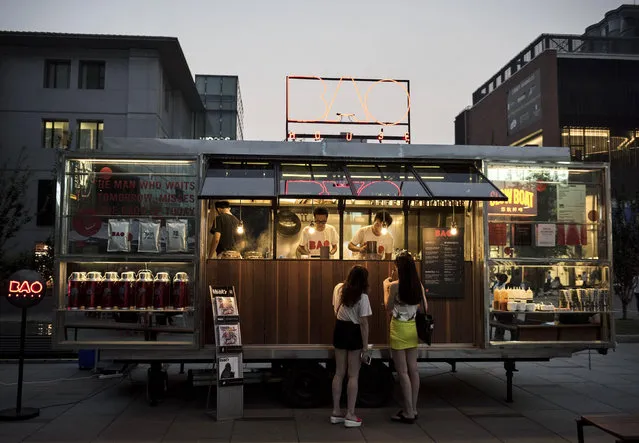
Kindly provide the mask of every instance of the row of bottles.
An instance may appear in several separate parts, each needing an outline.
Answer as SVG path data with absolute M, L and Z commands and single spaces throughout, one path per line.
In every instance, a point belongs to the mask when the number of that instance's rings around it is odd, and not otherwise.
M 585 289 L 570 289 L 560 290 L 559 307 L 563 309 L 569 309 L 573 311 L 607 311 L 609 308 L 609 300 L 608 302 L 609 293 L 609 289 L 587 288 Z
M 120 276 L 115 272 L 105 272 L 103 276 L 99 271 L 83 272 L 72 272 L 68 279 L 67 302 L 67 308 L 73 310 L 117 309 L 128 310 L 183 310 L 191 307 L 189 284 L 190 279 L 186 272 L 176 272 L 172 280 L 167 272 L 159 272 L 154 276 L 150 270 L 141 270 L 137 272 L 131 271 L 122 272 Z
M 514 289 L 494 289 L 493 309 L 504 311 L 508 310 L 508 302 L 532 302 L 534 294 L 530 288 L 526 290 L 518 288 Z

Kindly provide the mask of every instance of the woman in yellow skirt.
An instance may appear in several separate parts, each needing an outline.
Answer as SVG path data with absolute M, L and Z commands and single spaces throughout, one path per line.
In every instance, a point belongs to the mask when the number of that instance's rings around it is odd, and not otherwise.
M 422 300 L 427 311 L 427 303 L 424 290 L 417 272 L 414 260 L 409 253 L 405 252 L 398 255 L 395 261 L 397 272 L 398 280 L 393 282 L 393 275 L 384 281 L 384 300 L 387 311 L 391 314 L 390 331 L 390 342 L 392 358 L 398 375 L 405 407 L 390 419 L 404 423 L 413 423 L 418 416 L 416 407 L 420 382 L 417 364 L 418 337 L 415 321 L 415 317 L 418 310 L 422 310 Z

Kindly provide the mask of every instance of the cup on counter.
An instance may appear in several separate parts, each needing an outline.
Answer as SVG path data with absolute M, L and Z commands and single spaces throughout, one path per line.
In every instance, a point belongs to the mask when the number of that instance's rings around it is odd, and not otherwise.
M 526 302 L 517 302 L 517 311 L 524 312 L 526 309 Z
M 536 309 L 536 304 L 534 303 L 526 303 L 526 312 L 534 312 Z
M 517 302 L 513 302 L 515 301 L 511 302 L 508 302 L 507 305 L 507 310 L 510 311 L 516 311 L 517 309 Z

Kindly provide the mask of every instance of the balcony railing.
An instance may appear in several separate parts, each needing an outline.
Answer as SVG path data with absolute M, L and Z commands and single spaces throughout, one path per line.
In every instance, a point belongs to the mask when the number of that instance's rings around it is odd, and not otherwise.
M 542 34 L 510 61 L 491 78 L 473 93 L 473 106 L 507 80 L 519 70 L 546 50 L 553 50 L 559 53 L 590 54 L 616 54 L 639 55 L 639 38 L 609 37 L 596 37 L 559 34 Z

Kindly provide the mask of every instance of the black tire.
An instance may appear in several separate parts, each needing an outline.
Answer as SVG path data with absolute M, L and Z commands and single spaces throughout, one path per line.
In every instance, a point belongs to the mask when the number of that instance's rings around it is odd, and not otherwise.
M 393 375 L 389 367 L 381 361 L 377 360 L 373 360 L 370 365 L 362 365 L 360 370 L 359 377 L 358 399 L 357 406 L 367 408 L 376 408 L 385 406 L 391 399 L 394 387 L 394 380 Z
M 330 380 L 328 371 L 318 363 L 305 361 L 293 362 L 285 369 L 282 384 L 282 391 L 283 401 L 291 407 L 300 408 L 313 408 L 324 406 L 330 397 Z

